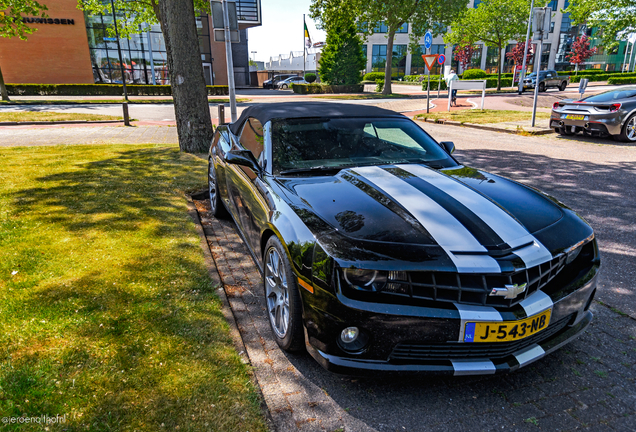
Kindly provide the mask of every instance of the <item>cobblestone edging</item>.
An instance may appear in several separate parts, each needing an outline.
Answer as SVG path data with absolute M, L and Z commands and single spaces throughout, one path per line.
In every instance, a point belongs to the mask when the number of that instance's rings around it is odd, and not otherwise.
M 442 378 L 416 376 L 403 378 L 381 376 L 365 379 L 346 378 L 324 371 L 307 354 L 289 355 L 282 352 L 272 339 L 264 305 L 262 278 L 238 234 L 232 221 L 215 219 L 209 212 L 209 202 L 194 200 L 214 263 L 225 290 L 219 292 L 232 310 L 227 315 L 230 322 L 235 319 L 244 345 L 237 344 L 237 350 L 247 353 L 272 422 L 272 429 L 279 431 L 454 431 L 559 431 L 574 430 L 603 431 L 636 431 L 636 320 L 618 314 L 596 303 L 592 307 L 596 317 L 585 334 L 567 346 L 521 371 L 501 376 Z
M 417 119 L 416 120 L 439 124 L 473 128 L 496 132 L 500 132 L 512 134 L 531 135 L 537 135 L 554 134 L 553 130 L 549 128 L 542 128 L 534 130 L 526 130 L 522 127 L 515 129 L 509 129 L 488 125 L 476 124 L 440 119 L 427 119 L 429 118 L 423 120 Z

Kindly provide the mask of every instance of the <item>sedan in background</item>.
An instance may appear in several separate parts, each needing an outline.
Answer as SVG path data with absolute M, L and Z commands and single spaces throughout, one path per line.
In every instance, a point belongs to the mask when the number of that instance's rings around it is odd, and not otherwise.
M 263 89 L 276 89 L 279 82 L 288 78 L 296 76 L 295 74 L 282 74 L 278 75 L 275 75 L 270 79 L 263 82 Z
M 292 84 L 308 84 L 304 79 L 303 77 L 298 76 L 294 76 L 286 79 L 277 83 L 277 88 L 282 89 L 286 89 L 290 88 Z
M 215 217 L 230 213 L 263 277 L 263 303 L 274 339 L 284 351 L 307 350 L 325 368 L 339 373 L 416 372 L 456 375 L 483 375 L 515 371 L 549 354 L 581 334 L 593 318 L 590 308 L 596 289 L 600 259 L 593 229 L 570 208 L 534 189 L 488 172 L 464 166 L 451 156 L 455 146 L 450 142 L 437 142 L 417 124 L 399 113 L 371 106 L 328 103 L 300 103 L 264 104 L 247 107 L 236 122 L 216 128 L 209 154 L 208 179 L 211 208 Z
M 554 103 L 550 120 L 550 127 L 562 135 L 573 135 L 577 133 L 600 136 L 610 136 L 617 140 L 627 142 L 636 142 L 636 86 L 627 86 L 590 96 L 581 100 L 567 99 Z

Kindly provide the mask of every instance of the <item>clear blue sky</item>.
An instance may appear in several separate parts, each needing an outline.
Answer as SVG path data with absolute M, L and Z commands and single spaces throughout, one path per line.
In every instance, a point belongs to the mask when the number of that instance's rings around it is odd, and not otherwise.
M 262 26 L 248 29 L 248 45 L 249 51 L 257 51 L 255 60 L 267 61 L 272 57 L 281 54 L 287 54 L 291 51 L 303 51 L 303 14 L 306 14 L 306 22 L 312 43 L 325 40 L 326 35 L 324 31 L 316 29 L 314 22 L 308 17 L 311 0 L 261 0 L 262 14 Z M 250 54 L 250 58 L 254 59 L 254 54 Z

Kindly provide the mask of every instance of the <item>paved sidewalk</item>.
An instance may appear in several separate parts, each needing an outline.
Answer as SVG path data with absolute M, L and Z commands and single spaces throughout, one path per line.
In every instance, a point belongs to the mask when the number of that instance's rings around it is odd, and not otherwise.
M 176 126 L 153 126 L 149 125 L 133 127 L 117 126 L 71 125 L 59 125 L 57 126 L 12 126 L 0 127 L 0 147 L 17 146 L 61 145 L 84 144 L 132 144 L 153 143 L 164 144 L 178 143 Z

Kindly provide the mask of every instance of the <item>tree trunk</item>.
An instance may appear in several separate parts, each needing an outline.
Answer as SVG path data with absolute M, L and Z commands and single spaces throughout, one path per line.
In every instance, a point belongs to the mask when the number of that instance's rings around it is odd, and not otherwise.
M 166 47 L 168 69 L 170 77 L 180 149 L 185 152 L 192 153 L 203 153 L 208 152 L 213 132 L 199 48 L 199 42 L 196 30 L 194 8 L 192 0 L 159 0 L 160 20 Z
M 501 55 L 502 47 L 500 44 L 498 47 L 498 75 L 497 88 L 497 92 L 501 91 L 501 73 L 502 65 L 501 63 L 502 57 Z
M 395 29 L 389 29 L 387 45 L 387 53 L 385 69 L 385 81 L 383 90 L 382 95 L 391 95 L 392 93 L 391 85 L 392 71 L 392 50 L 394 43 Z
M 0 93 L 3 101 L 10 101 L 6 87 L 2 73 L 2 72 L 0 67 Z

